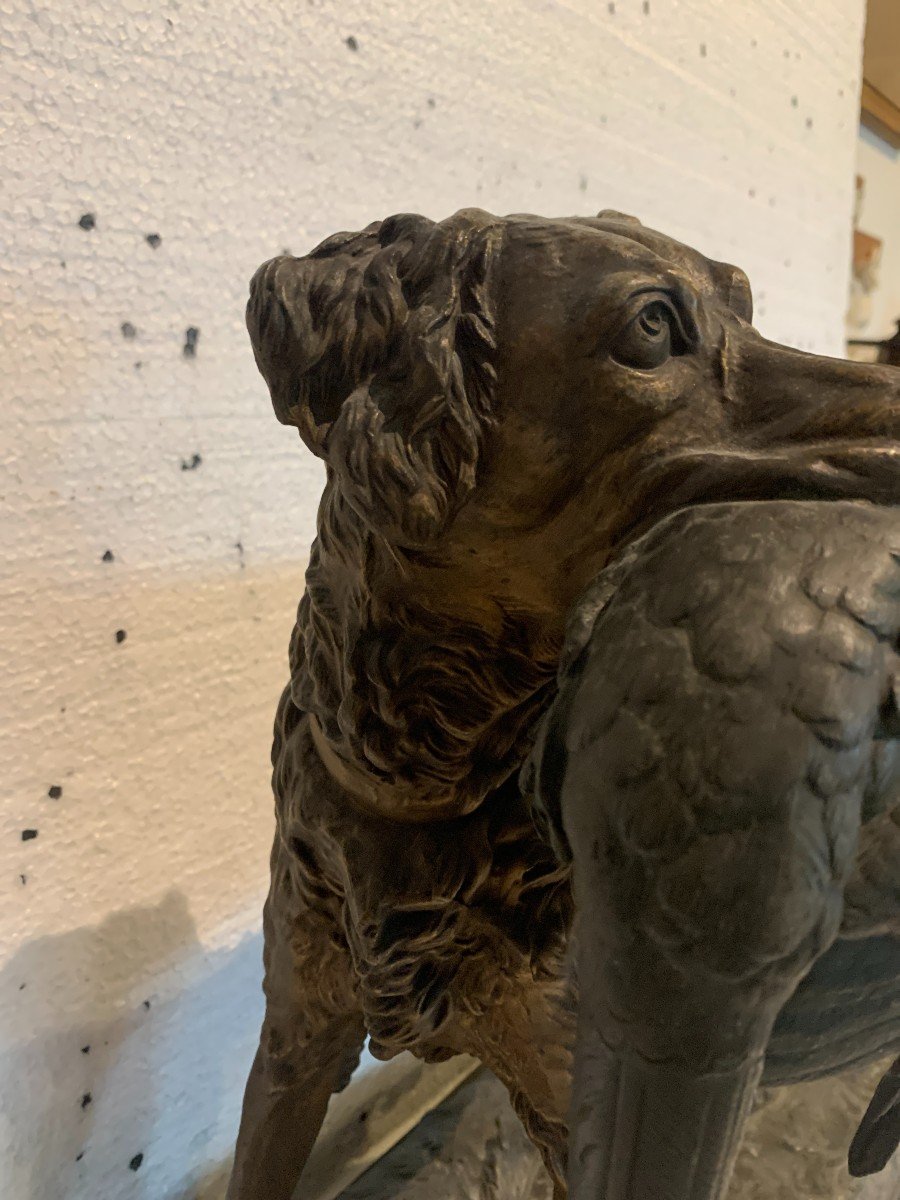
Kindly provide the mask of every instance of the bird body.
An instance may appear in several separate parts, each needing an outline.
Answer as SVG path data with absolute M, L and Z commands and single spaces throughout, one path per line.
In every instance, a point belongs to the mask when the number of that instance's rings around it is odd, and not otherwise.
M 637 1161 L 656 1178 L 670 1172 L 673 1196 L 719 1197 L 726 1181 L 755 1085 L 809 1079 L 900 1051 L 900 510 L 858 502 L 777 501 L 713 504 L 683 509 L 657 524 L 593 584 L 573 617 L 556 700 L 538 744 L 537 801 L 562 852 L 573 857 L 583 1054 L 576 1068 L 572 1171 L 575 1196 L 650 1196 L 650 1176 L 632 1179 L 621 1163 Z M 900 1105 L 879 1114 L 880 1144 L 900 1128 Z M 668 1166 L 646 1150 L 650 1133 L 668 1147 Z M 681 1106 L 673 1128 L 662 1129 L 674 1104 Z

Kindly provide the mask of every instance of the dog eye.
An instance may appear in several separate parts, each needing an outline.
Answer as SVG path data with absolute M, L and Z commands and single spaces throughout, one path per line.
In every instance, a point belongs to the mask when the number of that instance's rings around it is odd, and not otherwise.
M 661 299 L 654 299 L 645 305 L 615 339 L 610 349 L 612 358 L 622 365 L 640 370 L 650 370 L 661 367 L 671 356 L 684 353 L 685 343 L 678 318 L 670 304 Z

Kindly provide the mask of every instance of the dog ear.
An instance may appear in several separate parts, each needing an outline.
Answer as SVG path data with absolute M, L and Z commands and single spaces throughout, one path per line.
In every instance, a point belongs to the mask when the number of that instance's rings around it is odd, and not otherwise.
M 264 264 L 252 279 L 247 321 L 256 361 L 268 385 L 278 420 L 296 426 L 308 447 L 327 462 L 342 496 L 362 520 L 398 542 L 417 546 L 430 540 L 471 492 L 483 431 L 490 422 L 494 380 L 494 338 L 488 279 L 501 224 L 480 210 L 467 210 L 440 224 L 412 215 L 399 215 L 354 234 L 336 234 L 303 258 L 281 257 Z
M 278 421 L 296 426 L 310 449 L 323 458 L 325 440 L 343 402 L 384 353 L 387 343 L 405 318 L 405 304 L 393 266 L 378 238 L 380 227 L 377 223 L 356 234 L 335 234 L 305 257 L 281 256 L 261 265 L 251 281 L 246 317 L 257 366 L 267 382 Z

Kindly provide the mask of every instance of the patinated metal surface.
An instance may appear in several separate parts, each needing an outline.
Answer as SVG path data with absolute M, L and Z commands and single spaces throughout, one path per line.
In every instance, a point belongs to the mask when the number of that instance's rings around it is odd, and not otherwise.
M 551 1200 L 551 1186 L 537 1151 L 528 1141 L 498 1081 L 483 1071 L 462 1087 L 344 1193 L 339 1200 Z M 884 1066 L 877 1064 L 839 1077 L 760 1092 L 750 1118 L 727 1197 L 731 1200 L 894 1200 L 900 1192 L 900 1159 L 889 1170 L 865 1180 L 852 1179 L 847 1170 L 846 1146 Z
M 897 953 L 896 689 L 888 686 L 897 649 L 890 562 L 897 527 L 900 378 L 893 369 L 817 358 L 765 341 L 754 330 L 747 277 L 614 212 L 585 219 L 499 218 L 471 209 L 439 223 L 407 214 L 329 239 L 305 258 L 282 257 L 262 266 L 252 283 L 247 325 L 277 413 L 326 464 L 327 480 L 290 655 L 291 679 L 278 710 L 273 756 L 277 827 L 265 920 L 267 1016 L 246 1096 L 230 1200 L 289 1200 L 332 1093 L 348 1078 L 367 1030 L 380 1056 L 408 1049 L 428 1060 L 471 1052 L 497 1073 L 562 1198 L 564 1194 L 576 1010 L 581 1007 L 573 1134 L 579 1148 L 615 1138 L 617 1166 L 603 1200 L 709 1200 L 723 1190 L 774 1020 L 800 978 L 848 938 Z M 617 608 L 617 588 L 628 572 L 664 593 L 692 598 L 691 577 L 706 580 L 722 601 L 711 626 L 687 606 L 716 674 L 740 684 L 768 618 L 786 614 L 782 638 L 796 640 L 801 756 L 812 737 L 827 748 L 835 723 L 859 721 L 860 757 L 878 761 L 863 837 L 856 775 L 846 817 L 838 777 L 814 771 L 815 820 L 784 804 L 780 749 L 792 741 L 765 713 L 785 711 L 788 671 L 770 672 L 719 777 L 723 857 L 711 875 L 701 853 L 674 888 L 679 965 L 714 979 L 763 962 L 762 1013 L 705 983 L 695 1002 L 674 1005 L 652 938 L 672 931 L 640 922 L 653 905 L 654 871 L 601 871 L 599 831 L 581 833 L 585 813 L 604 814 L 629 782 L 650 778 L 644 762 L 626 763 L 633 728 L 573 786 L 564 752 L 539 788 L 544 830 L 531 819 L 533 771 L 518 775 L 554 695 L 570 614 L 596 651 L 643 664 L 634 684 L 670 729 L 701 754 L 712 728 L 691 700 L 709 665 L 653 656 Z M 853 599 L 857 582 L 888 589 L 873 655 L 844 708 L 827 672 L 815 674 L 819 642 L 791 624 L 778 587 L 815 543 L 846 575 L 827 582 Z M 755 606 L 731 611 L 722 578 L 743 560 L 727 535 L 694 554 L 691 515 L 714 503 L 759 513 L 773 500 L 791 534 L 752 531 Z M 853 1021 L 818 1032 L 799 1018 L 780 1042 L 794 1066 L 826 1044 L 872 1056 L 890 1046 L 897 1000 L 874 988 L 890 1019 L 876 1036 L 867 1001 Z M 644 800 L 642 837 L 654 838 L 693 770 L 689 755 Z M 824 654 L 866 657 L 871 621 L 864 600 Z M 646 1058 L 669 1025 L 654 1014 L 670 1012 L 694 1041 L 654 1063 Z M 607 955 L 622 937 L 641 968 L 633 978 L 623 966 L 612 997 L 605 972 L 631 960 Z M 604 1161 L 591 1150 L 572 1164 L 578 1200 L 600 1198 L 580 1168 Z M 672 1094 L 712 1132 L 687 1138 L 691 1117 L 667 1124 Z M 634 939 L 628 940 L 627 894 L 610 896 L 612 878 L 635 889 Z M 857 558 L 843 533 L 859 519 L 867 533 Z M 662 626 L 681 647 L 690 638 L 671 611 Z M 572 862 L 582 918 L 573 943 Z M 758 875 L 768 846 L 785 872 Z M 574 964 L 592 986 L 577 1005 Z M 826 971 L 821 985 L 832 999 L 842 980 Z M 669 573 L 652 576 L 660 547 Z M 717 904 L 729 943 L 709 916 Z M 829 1070 L 829 1050 L 809 1070 Z
M 574 862 L 580 1002 L 570 1183 L 578 1198 L 717 1197 L 723 1193 L 757 1085 L 821 1077 L 900 1048 L 900 724 L 896 687 L 900 671 L 900 536 L 897 510 L 858 502 L 761 501 L 751 504 L 712 504 L 688 508 L 659 523 L 600 578 L 573 620 L 558 699 L 541 734 L 536 757 L 536 791 L 562 857 Z M 859 1148 L 895 1138 L 900 1121 L 884 1117 L 880 1135 Z M 859 1153 L 855 1170 L 883 1167 Z

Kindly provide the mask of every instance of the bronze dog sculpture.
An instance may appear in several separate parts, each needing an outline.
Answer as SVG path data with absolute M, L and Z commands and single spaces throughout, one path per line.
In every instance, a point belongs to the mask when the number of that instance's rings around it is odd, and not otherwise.
M 373 1054 L 387 1058 L 407 1048 L 428 1061 L 472 1053 L 499 1075 L 554 1181 L 556 1197 L 564 1197 L 572 1064 L 576 1041 L 576 990 L 567 952 L 573 913 L 570 867 L 536 826 L 518 774 L 554 696 L 567 616 L 605 566 L 614 572 L 670 513 L 715 502 L 790 501 L 897 503 L 900 388 L 892 369 L 821 359 L 764 341 L 752 328 L 749 284 L 739 269 L 716 263 L 620 214 L 556 221 L 467 210 L 439 224 L 408 214 L 329 239 L 304 258 L 282 257 L 260 267 L 251 286 L 247 327 L 278 416 L 326 463 L 326 484 L 290 654 L 291 680 L 278 708 L 273 755 L 277 824 L 264 920 L 266 1017 L 246 1093 L 229 1200 L 290 1200 L 331 1096 L 349 1077 L 367 1032 Z M 646 1191 L 649 1160 L 640 1162 L 607 1200 L 710 1198 L 725 1177 L 733 1143 L 721 1137 L 716 1168 L 705 1162 L 696 1187 L 679 1168 Z M 555 801 L 545 768 L 558 754 L 538 763 L 538 806 L 567 818 L 566 770 L 557 770 Z M 809 944 L 818 952 L 836 932 L 833 900 Z M 596 1079 L 580 1089 L 576 1071 L 576 1148 Z M 719 1092 L 735 1125 L 749 1085 Z M 572 845 L 577 891 L 582 897 L 583 856 L 591 850 Z M 618 1128 L 603 1094 L 595 1127 Z M 602 937 L 582 918 L 576 938 L 591 946 Z M 871 1034 L 864 1052 L 887 1051 L 891 1039 Z M 850 851 L 842 841 L 834 872 L 843 881 Z M 896 952 L 897 926 L 887 923 L 880 934 Z M 591 1193 L 572 1167 L 577 1196 Z M 890 864 L 895 845 L 876 846 Z

